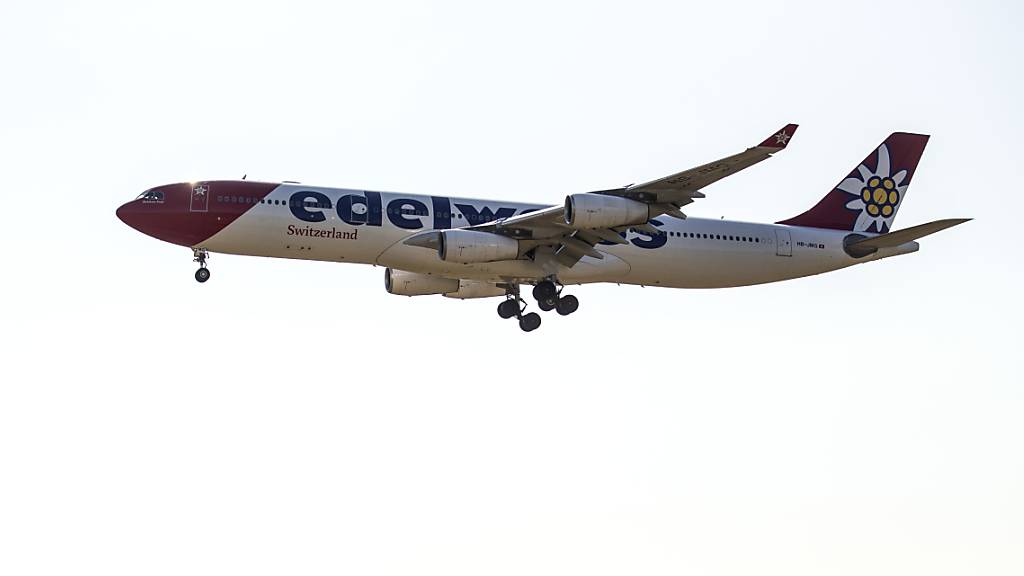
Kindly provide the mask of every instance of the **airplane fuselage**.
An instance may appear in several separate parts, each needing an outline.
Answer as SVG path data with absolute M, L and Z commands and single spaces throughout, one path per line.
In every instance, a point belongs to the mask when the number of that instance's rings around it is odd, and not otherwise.
M 564 285 L 602 282 L 680 288 L 721 288 L 760 284 L 814 275 L 919 250 L 916 240 L 970 220 L 962 218 L 943 219 L 898 230 L 891 229 L 929 137 L 907 132 L 893 132 L 811 208 L 794 217 L 773 224 L 690 218 L 681 210 L 706 195 L 701 190 L 721 179 L 769 158 L 787 146 L 798 126 L 790 123 L 761 142 L 738 153 L 661 178 L 619 188 L 567 195 L 563 204 L 546 205 L 308 186 L 290 182 L 212 181 L 158 186 L 116 210 L 119 218 L 133 228 L 164 241 L 190 247 L 199 266 L 194 278 L 202 284 L 211 278 L 206 262 L 208 252 L 378 265 L 385 267 L 385 289 L 395 295 L 442 295 L 455 298 L 505 297 L 496 310 L 501 319 L 517 318 L 520 329 L 530 333 L 541 325 L 540 314 L 526 311 L 521 285 L 529 285 L 539 311 L 568 316 L 580 308 L 577 296 L 563 292 Z
M 193 220 L 211 234 L 203 239 L 202 232 L 169 241 L 220 253 L 379 265 L 424 274 L 489 282 L 529 281 L 547 277 L 549 272 L 529 258 L 486 263 L 463 264 L 442 261 L 434 251 L 401 242 L 416 232 L 466 227 L 545 208 L 534 204 L 317 187 L 288 183 L 278 185 L 237 181 L 204 183 L 206 199 L 197 206 L 194 201 L 172 202 L 178 206 L 141 205 L 139 209 L 179 210 L 179 227 Z M 918 249 L 915 242 L 857 259 L 844 252 L 843 243 L 850 232 L 792 226 L 695 218 L 681 219 L 662 215 L 650 222 L 659 233 L 630 229 L 622 234 L 626 244 L 601 243 L 598 248 L 605 258 L 584 257 L 573 267 L 560 270 L 557 277 L 564 284 L 603 282 L 684 288 L 715 288 L 759 284 L 817 274 Z M 170 196 L 180 192 L 190 194 L 191 183 L 165 190 L 164 204 L 171 204 Z

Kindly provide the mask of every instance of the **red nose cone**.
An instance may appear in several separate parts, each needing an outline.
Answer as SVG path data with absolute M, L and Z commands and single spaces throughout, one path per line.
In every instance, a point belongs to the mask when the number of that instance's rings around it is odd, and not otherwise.
M 208 202 L 201 206 L 189 204 L 193 186 L 187 182 L 155 187 L 145 192 L 138 198 L 119 207 L 116 212 L 117 217 L 126 224 L 138 231 L 155 238 L 178 245 L 193 246 L 209 238 L 213 234 L 208 228 L 211 222 L 216 223 L 216 215 L 210 212 Z
M 133 206 L 136 202 L 128 202 L 121 206 L 116 211 L 116 215 L 122 222 L 135 229 L 144 232 L 139 226 Z
M 193 229 L 204 220 L 206 213 L 194 218 L 184 218 L 188 215 L 184 206 L 186 196 L 176 188 L 181 186 L 166 186 L 147 191 L 142 197 L 122 205 L 116 211 L 117 218 L 137 231 L 158 239 L 181 245 L 189 246 L 203 240 L 208 236 L 198 238 Z
M 168 242 L 184 246 L 198 246 L 208 240 L 249 210 L 258 205 L 278 184 L 238 181 L 205 181 L 196 183 L 183 183 L 160 186 L 146 191 L 141 197 L 116 209 L 116 216 L 127 225 L 147 235 Z

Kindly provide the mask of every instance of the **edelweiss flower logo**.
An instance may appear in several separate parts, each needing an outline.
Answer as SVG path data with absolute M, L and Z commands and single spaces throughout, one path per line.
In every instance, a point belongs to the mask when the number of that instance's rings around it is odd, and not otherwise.
M 889 229 L 907 186 L 903 184 L 907 176 L 907 170 L 903 170 L 891 175 L 890 157 L 887 145 L 883 144 L 878 148 L 876 167 L 874 172 L 862 164 L 857 168 L 860 178 L 850 176 L 837 186 L 837 189 L 857 197 L 846 204 L 847 208 L 861 212 L 854 226 L 855 231 L 867 231 L 874 225 L 876 231 L 881 233 Z

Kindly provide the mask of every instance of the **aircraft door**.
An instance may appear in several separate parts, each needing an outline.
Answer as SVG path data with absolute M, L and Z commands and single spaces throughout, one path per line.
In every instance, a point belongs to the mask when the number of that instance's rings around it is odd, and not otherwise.
M 205 184 L 196 184 L 191 191 L 189 212 L 207 212 L 208 210 L 210 185 Z
M 776 239 L 776 252 L 778 256 L 783 256 L 788 257 L 792 256 L 792 252 L 791 235 L 789 229 L 777 228 L 775 229 Z

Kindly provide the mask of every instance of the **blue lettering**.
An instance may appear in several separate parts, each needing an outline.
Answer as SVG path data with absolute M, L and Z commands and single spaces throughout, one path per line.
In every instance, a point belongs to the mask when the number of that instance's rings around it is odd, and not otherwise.
M 337 213 L 340 219 L 350 225 L 361 225 L 366 223 L 370 212 L 368 203 L 366 197 L 351 194 L 340 197 L 337 202 Z M 363 208 L 361 212 L 353 210 L 354 205 L 361 205 Z
M 379 227 L 382 226 L 382 202 L 380 193 L 367 191 L 365 193 L 369 206 L 369 213 L 367 223 L 367 225 Z
M 323 209 L 327 209 L 331 208 L 331 203 L 329 199 L 326 195 L 319 192 L 311 191 L 299 191 L 292 194 L 289 200 L 289 204 L 290 210 L 295 217 L 306 222 L 323 222 L 326 218 L 322 212 L 309 210 L 308 208 Z M 314 199 L 316 203 L 309 203 L 305 201 L 308 199 Z
M 418 229 L 423 227 L 423 223 L 419 217 L 407 218 L 403 213 L 403 209 L 407 206 L 412 207 L 412 213 L 418 216 L 425 216 L 428 214 L 426 205 L 420 201 L 409 199 L 398 198 L 389 202 L 387 210 L 388 218 L 392 224 L 400 228 L 407 229 Z
M 652 234 L 644 232 L 635 232 L 648 240 L 645 240 L 638 238 L 631 239 L 631 243 L 638 247 L 649 249 L 655 249 L 664 246 L 667 242 L 667 235 L 663 233 Z M 648 222 L 654 226 L 659 227 L 663 225 L 663 223 L 657 220 L 652 220 Z
M 492 211 L 489 207 L 484 207 L 478 211 L 474 206 L 467 204 L 456 204 L 455 206 L 459 209 L 471 225 L 475 225 L 513 216 L 515 213 L 515 209 L 506 207 L 498 208 L 496 213 Z
M 450 229 L 452 225 L 450 200 L 445 197 L 437 197 L 431 196 L 433 212 L 433 229 Z

